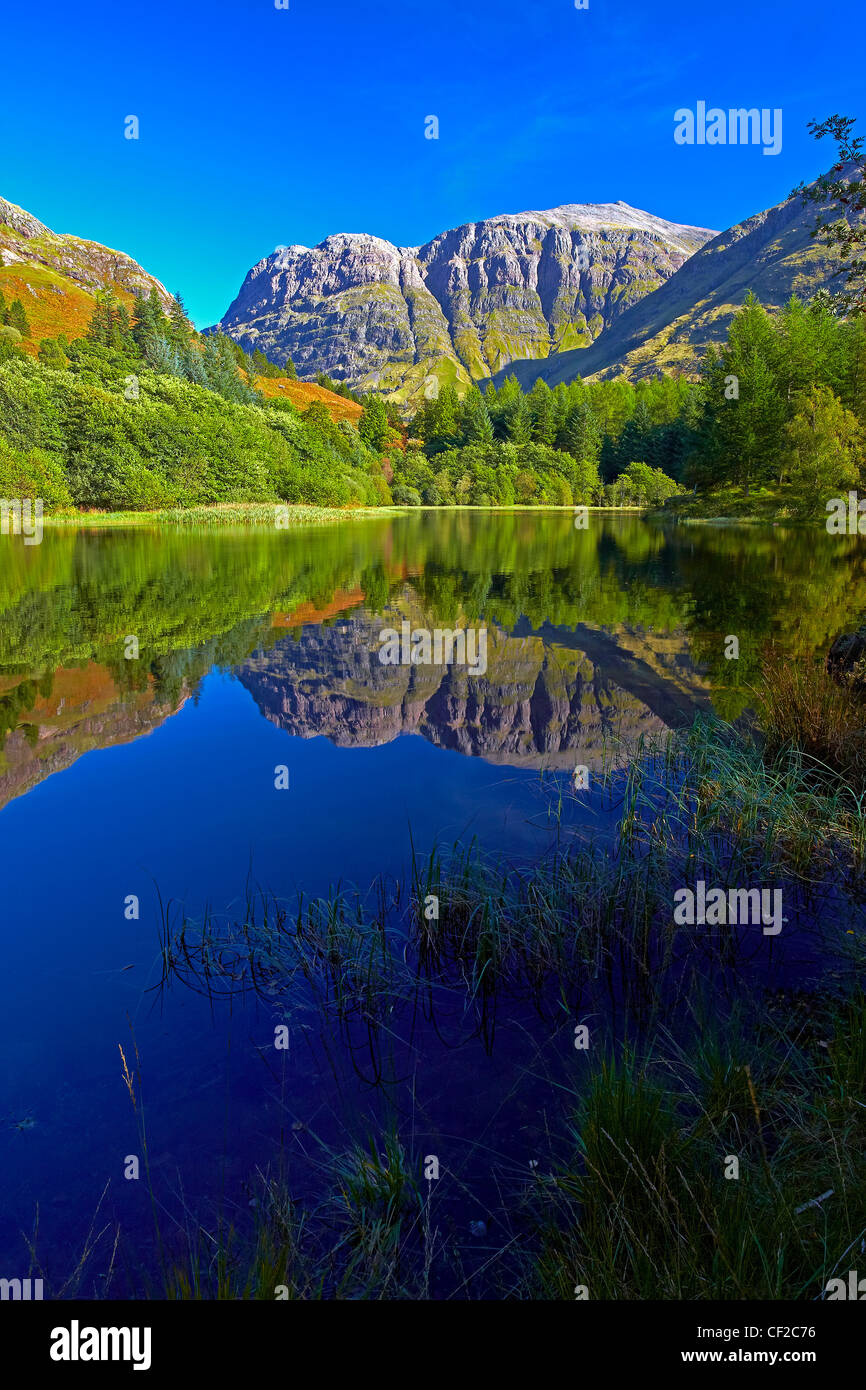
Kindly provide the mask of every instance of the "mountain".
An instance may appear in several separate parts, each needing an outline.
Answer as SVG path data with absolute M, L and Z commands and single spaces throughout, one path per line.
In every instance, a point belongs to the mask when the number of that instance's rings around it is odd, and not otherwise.
M 572 630 L 547 624 L 539 630 L 523 619 L 512 632 L 488 626 L 488 668 L 483 676 L 469 677 L 463 669 L 444 666 L 389 666 L 377 660 L 380 630 L 408 618 L 415 628 L 431 621 L 407 585 L 390 610 L 374 618 L 354 595 L 344 595 L 338 620 L 330 625 L 312 613 L 296 636 L 245 660 L 235 672 L 266 718 L 292 735 L 307 738 L 324 736 L 339 747 L 376 747 L 407 733 L 420 735 L 436 746 L 508 766 L 571 769 L 579 762 L 598 771 L 617 738 L 631 745 L 640 735 L 661 734 L 671 726 L 687 723 L 709 702 L 706 682 L 690 662 L 688 638 L 681 632 L 658 634 L 625 625 L 608 629 L 582 624 Z
M 839 289 L 842 282 L 838 256 L 810 237 L 818 210 L 813 203 L 805 208 L 799 197 L 789 199 L 738 224 L 707 242 L 656 290 L 628 308 L 586 349 L 561 353 L 540 363 L 530 360 L 516 362 L 498 374 L 498 384 L 512 372 L 526 389 L 541 375 L 551 386 L 580 377 L 626 375 L 634 379 L 657 374 L 661 370 L 693 373 L 707 344 L 724 340 L 732 317 L 751 289 L 767 308 L 780 307 L 794 294 L 807 299 L 820 288 Z
M 91 318 L 96 290 L 111 288 L 123 302 L 130 305 L 137 290 L 147 295 L 154 286 L 166 310 L 173 299 L 164 286 L 129 256 L 100 244 L 68 234 L 57 234 L 21 208 L 0 197 L 0 288 L 8 305 L 16 298 L 21 299 L 31 329 L 23 347 L 35 354 L 41 339 L 64 333 L 70 339 L 84 335 Z
M 19 722 L 0 736 L 0 808 L 55 773 L 67 769 L 87 752 L 132 742 L 154 730 L 183 707 L 189 691 L 183 688 L 179 697 L 168 704 L 158 701 L 151 681 L 144 690 L 123 691 L 107 667 L 91 660 L 74 667 L 59 668 L 52 674 L 50 695 L 37 692 L 32 678 L 26 675 L 10 676 L 0 674 L 0 708 L 9 701 L 18 708 Z
M 279 247 L 250 270 L 237 297 L 217 326 L 249 351 L 258 348 L 279 364 L 290 356 L 304 378 L 324 372 L 362 390 L 374 390 L 402 399 L 420 395 L 431 375 L 441 384 L 484 379 L 518 358 L 541 358 L 592 342 L 631 306 L 662 284 L 715 233 L 670 222 L 620 203 L 568 205 L 548 211 L 504 215 L 444 232 L 420 248 L 402 248 L 369 234 L 334 234 L 312 249 L 301 246 Z
M 173 296 L 132 258 L 99 243 L 68 234 L 55 234 L 30 213 L 0 197 L 0 290 L 8 307 L 17 298 L 23 304 L 31 333 L 21 344 L 34 357 L 43 338 L 64 334 L 70 341 L 85 334 L 92 318 L 96 291 L 110 288 L 129 307 L 137 291 L 147 295 L 154 287 L 165 310 L 170 307 Z M 362 407 L 317 385 L 283 378 L 259 377 L 257 387 L 263 396 L 288 400 L 303 412 L 314 400 L 322 403 L 336 421 L 347 420 L 356 424 Z

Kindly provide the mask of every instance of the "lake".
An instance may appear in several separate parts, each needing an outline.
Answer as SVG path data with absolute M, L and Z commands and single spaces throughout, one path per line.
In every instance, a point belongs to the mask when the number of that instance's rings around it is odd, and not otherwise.
M 568 514 L 464 512 L 349 520 L 297 532 L 47 529 L 39 547 L 0 537 L 0 784 L 4 965 L 1 979 L 0 1274 L 26 1274 L 26 1232 L 56 1293 L 73 1273 L 91 1228 L 97 1241 L 72 1289 L 120 1297 L 158 1284 L 149 1184 L 123 1177 L 128 1156 L 140 1155 L 144 1114 L 153 1194 L 169 1234 L 210 1216 L 241 1222 L 255 1201 L 254 1172 L 278 1161 L 297 1194 L 315 1197 L 322 1153 L 368 1123 L 392 1122 L 420 1154 L 440 1154 L 459 1177 L 448 1219 L 459 1233 L 490 1215 L 497 1178 L 536 1163 L 557 1083 L 573 1065 L 574 1012 L 555 1002 L 543 1021 L 525 997 L 481 1024 L 473 1009 L 406 1009 L 374 1044 L 357 1020 L 346 1031 L 300 1003 L 290 1015 L 288 1049 L 274 1051 L 275 1017 L 266 992 L 219 996 L 163 973 L 162 932 L 182 918 L 242 919 L 256 889 L 282 903 L 405 880 L 412 854 L 474 841 L 493 862 L 532 864 L 563 834 L 605 830 L 610 811 L 593 789 L 605 760 L 712 711 L 731 721 L 747 710 L 770 645 L 803 662 L 858 623 L 866 606 L 866 574 L 857 540 L 798 530 L 662 525 L 631 515 L 592 514 L 584 530 Z M 382 662 L 382 632 L 485 630 L 484 673 L 453 664 Z M 588 770 L 588 793 L 554 812 L 579 766 Z M 134 1107 L 122 1072 L 138 1070 Z M 109 1279 L 113 1231 L 123 1230 Z M 553 1087 L 537 1102 L 540 1075 Z M 724 655 L 735 635 L 740 656 Z

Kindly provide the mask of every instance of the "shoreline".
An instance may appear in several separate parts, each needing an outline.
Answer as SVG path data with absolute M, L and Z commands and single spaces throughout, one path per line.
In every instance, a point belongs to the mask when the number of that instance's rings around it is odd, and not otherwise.
M 581 506 L 588 513 L 637 516 L 650 520 L 685 525 L 728 527 L 808 527 L 812 524 L 808 518 L 750 515 L 684 515 L 677 511 L 638 505 L 621 507 L 585 504 L 561 505 L 441 505 L 361 507 L 326 507 L 315 504 L 262 503 L 217 503 L 188 508 L 165 508 L 152 511 L 119 511 L 65 512 L 43 516 L 43 527 L 74 528 L 219 527 L 265 527 L 280 530 L 293 530 L 308 526 L 323 526 L 347 520 L 361 520 L 418 514 L 464 512 L 498 514 L 575 514 Z M 281 526 L 275 526 L 275 511 L 279 507 L 288 515 Z
M 145 527 L 153 524 L 176 526 L 201 524 L 206 525 L 274 526 L 276 508 L 284 509 L 288 514 L 288 524 L 273 529 L 289 530 L 306 525 L 324 525 L 343 520 L 364 520 L 390 516 L 435 512 L 493 512 L 511 514 L 517 512 L 533 513 L 552 512 L 573 514 L 579 504 L 564 506 L 511 506 L 439 505 L 329 508 L 310 504 L 292 504 L 273 502 L 208 504 L 199 507 L 137 511 L 59 513 L 43 517 L 43 525 L 57 527 Z M 587 512 L 646 514 L 645 507 L 605 507 L 586 504 Z

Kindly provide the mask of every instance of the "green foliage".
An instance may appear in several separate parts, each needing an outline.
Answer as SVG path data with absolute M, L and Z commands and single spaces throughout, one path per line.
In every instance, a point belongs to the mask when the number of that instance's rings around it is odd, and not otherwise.
M 604 481 L 611 482 L 636 458 L 680 480 L 697 410 L 698 388 L 683 380 L 666 378 L 639 383 L 637 387 L 623 379 L 586 385 L 579 380 L 552 390 L 540 379 L 525 397 L 515 377 L 508 377 L 499 390 L 489 383 L 484 395 L 474 386 L 461 401 L 453 387 L 445 387 L 434 400 L 425 402 L 410 424 L 410 434 L 422 440 L 428 459 L 475 444 L 508 443 L 521 447 L 535 444 L 562 452 L 589 468 L 599 467 Z
M 280 500 L 324 505 L 377 504 L 382 492 L 371 475 L 375 460 L 353 430 L 301 417 L 293 408 L 280 411 L 222 398 L 212 390 L 135 363 L 138 397 L 127 400 L 124 388 L 128 364 L 112 348 L 72 345 L 70 370 L 55 371 L 29 359 L 12 359 L 0 365 L 0 426 L 17 458 L 51 456 L 58 470 L 58 487 L 40 492 L 36 464 L 33 483 L 10 495 L 42 495 L 47 504 L 134 510 L 219 502 Z M 211 373 L 215 361 L 229 377 L 228 363 L 218 342 L 206 348 Z
M 857 480 L 858 431 L 866 425 L 866 321 L 861 314 L 848 321 L 835 317 L 823 296 L 806 306 L 794 297 L 780 314 L 770 317 L 751 293 L 730 326 L 727 342 L 719 349 L 711 346 L 704 359 L 700 409 L 685 478 L 700 489 L 734 484 L 749 494 L 751 489 L 792 482 L 800 512 L 822 511 L 828 495 Z
M 7 498 L 18 498 L 41 499 L 45 510 L 68 507 L 72 502 L 61 461 L 57 456 L 43 449 L 35 447 L 25 450 L 14 449 L 4 437 L 0 434 L 0 496 Z
M 860 481 L 866 419 L 866 317 L 839 318 L 826 294 L 805 305 L 794 297 L 782 312 L 771 317 L 751 294 L 734 318 L 725 343 L 707 351 L 699 384 L 673 377 L 562 384 L 553 391 L 541 380 L 525 395 L 515 377 L 460 396 L 451 385 L 423 404 L 406 430 L 393 404 L 320 375 L 319 384 L 364 406 L 358 428 L 336 422 L 319 402 L 302 415 L 287 401 L 264 401 L 254 387 L 257 377 L 281 374 L 259 348 L 249 354 L 221 333 L 197 334 L 178 294 L 165 314 L 154 286 L 147 297 L 137 295 L 131 316 L 111 290 L 99 292 L 86 338 L 43 340 L 38 367 L 12 371 L 0 385 L 0 428 L 17 451 L 42 450 L 60 462 L 67 491 L 78 506 L 143 509 L 215 502 L 281 500 L 329 505 L 559 505 L 660 506 L 675 494 L 683 481 L 702 491 L 722 487 L 762 496 L 768 487 L 787 487 L 793 509 L 806 517 L 823 507 L 824 493 L 837 492 Z M 6 306 L 0 300 L 0 333 L 0 365 L 13 367 L 22 356 L 22 307 Z M 130 378 L 140 383 L 135 400 L 126 398 Z
M 473 443 L 435 455 L 435 461 L 415 450 L 395 458 L 392 492 L 395 502 L 408 487 L 426 504 L 499 505 L 546 505 L 569 506 L 576 503 L 588 504 L 596 499 L 600 486 L 597 468 L 592 460 L 579 460 L 560 450 L 532 442 L 519 443 L 494 441 L 486 443 Z
M 826 386 L 814 385 L 809 389 L 801 392 L 793 399 L 797 412 L 786 426 L 786 433 L 791 449 L 789 476 L 798 493 L 801 513 L 810 516 L 825 512 L 825 498 L 840 494 L 859 481 L 864 451 L 864 433 L 857 419 Z

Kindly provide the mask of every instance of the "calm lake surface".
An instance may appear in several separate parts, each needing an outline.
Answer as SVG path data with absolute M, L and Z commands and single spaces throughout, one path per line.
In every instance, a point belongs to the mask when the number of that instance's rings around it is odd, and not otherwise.
M 120 1053 L 139 1056 L 153 1186 L 169 1227 L 192 1209 L 244 1213 L 252 1173 L 288 1144 L 293 1191 L 314 1190 L 319 1148 L 387 1113 L 421 1152 L 445 1152 L 463 1180 L 456 1225 L 485 1214 L 493 1161 L 525 1170 L 548 1118 L 533 1102 L 534 1077 L 568 1071 L 573 1017 L 538 1027 L 528 1006 L 499 1019 L 495 1041 L 480 1038 L 471 1020 L 402 1021 L 385 1060 L 299 1016 L 288 1052 L 273 1051 L 274 1017 L 260 998 L 217 1003 L 177 982 L 160 991 L 162 911 L 242 917 L 249 882 L 290 904 L 339 884 L 365 890 L 377 875 L 404 877 L 411 852 L 476 839 L 488 855 L 523 864 L 544 853 L 555 835 L 549 795 L 581 765 L 598 771 L 607 748 L 687 723 L 702 709 L 733 719 L 746 709 L 770 643 L 803 661 L 859 622 L 866 607 L 866 573 L 858 540 L 799 530 L 658 525 L 633 517 L 593 517 L 583 531 L 566 514 L 423 514 L 292 532 L 47 531 L 40 547 L 0 537 L 0 850 L 4 968 L 0 977 L 0 1276 L 26 1276 L 29 1261 L 21 1232 L 34 1236 L 43 1270 L 58 1288 L 73 1270 L 90 1226 L 124 1230 L 110 1293 L 133 1292 L 152 1266 L 152 1217 L 146 1183 L 123 1180 L 125 1156 L 140 1153 L 139 1120 L 123 1080 Z M 378 634 L 407 620 L 415 629 L 487 628 L 487 672 L 476 677 L 457 667 L 383 665 Z M 83 1296 L 106 1291 L 107 1235 L 85 1269 Z M 590 792 L 569 814 L 602 827 L 606 813 Z M 739 637 L 739 661 L 724 659 L 727 636 Z M 139 640 L 139 659 L 125 659 L 130 636 Z M 124 911 L 131 894 L 141 903 L 137 920 Z M 287 769 L 288 789 L 274 786 L 279 767 Z

